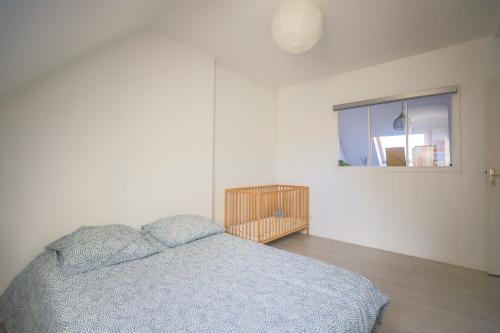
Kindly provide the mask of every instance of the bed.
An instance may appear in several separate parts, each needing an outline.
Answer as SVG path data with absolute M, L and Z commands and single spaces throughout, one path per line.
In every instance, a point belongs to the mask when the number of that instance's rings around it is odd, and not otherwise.
M 9 333 L 26 332 L 377 332 L 389 301 L 388 297 L 368 280 L 350 271 L 224 233 L 217 233 L 144 258 L 72 275 L 62 274 L 55 251 L 46 250 L 34 259 L 24 271 L 19 274 L 0 298 L 0 321 L 4 322 Z

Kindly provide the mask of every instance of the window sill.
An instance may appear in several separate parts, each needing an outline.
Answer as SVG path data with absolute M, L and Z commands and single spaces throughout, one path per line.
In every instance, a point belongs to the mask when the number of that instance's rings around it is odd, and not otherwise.
M 358 166 L 344 166 L 346 167 L 335 166 L 335 171 L 341 172 L 341 173 L 345 172 L 364 173 L 462 173 L 462 168 L 458 166 L 438 167 L 374 167 L 366 166 L 368 167 Z

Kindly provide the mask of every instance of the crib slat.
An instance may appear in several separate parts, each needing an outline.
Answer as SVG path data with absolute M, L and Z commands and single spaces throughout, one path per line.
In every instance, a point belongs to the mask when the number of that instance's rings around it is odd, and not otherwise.
M 245 223 L 246 237 L 244 238 L 250 239 L 249 228 L 250 221 L 249 214 L 249 195 L 245 195 Z
M 238 193 L 238 198 L 237 211 L 238 225 L 239 233 L 240 237 L 243 237 L 243 234 L 241 226 L 242 221 L 241 218 L 241 203 L 242 193 Z
M 225 189 L 224 192 L 224 227 L 225 231 L 228 231 L 228 224 L 227 211 L 229 207 L 228 198 L 228 193 L 229 193 L 227 189 Z
M 260 214 L 258 218 L 259 218 L 259 224 L 258 241 L 261 242 L 262 240 L 262 223 L 264 215 L 264 210 L 263 195 L 261 192 L 259 195 L 259 202 Z

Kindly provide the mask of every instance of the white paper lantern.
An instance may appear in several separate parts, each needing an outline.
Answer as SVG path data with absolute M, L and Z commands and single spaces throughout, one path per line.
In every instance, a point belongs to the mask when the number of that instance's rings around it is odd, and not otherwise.
M 302 53 L 312 48 L 320 39 L 322 31 L 322 16 L 320 10 L 314 3 L 309 0 L 286 0 L 277 11 L 274 17 L 272 25 L 272 32 L 274 40 L 280 48 L 289 53 L 296 54 Z

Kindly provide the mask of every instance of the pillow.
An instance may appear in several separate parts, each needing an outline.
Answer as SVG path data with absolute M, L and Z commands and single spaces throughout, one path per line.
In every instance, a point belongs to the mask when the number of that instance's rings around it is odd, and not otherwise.
M 122 225 L 104 225 L 102 226 L 84 226 L 46 246 L 46 249 L 56 251 L 59 262 L 64 272 L 71 274 L 77 274 L 101 268 L 146 257 L 159 252 L 156 248 L 141 236 L 140 232 L 128 226 Z
M 204 217 L 195 215 L 178 215 L 162 218 L 154 222 L 141 227 L 144 234 L 149 234 L 155 238 L 165 246 L 171 248 L 191 242 L 195 240 L 210 236 L 224 231 L 223 227 Z
M 158 252 L 162 252 L 168 249 L 168 247 L 164 245 L 157 239 L 151 235 L 152 234 L 146 231 L 142 231 L 141 233 L 144 239 L 146 239 Z

